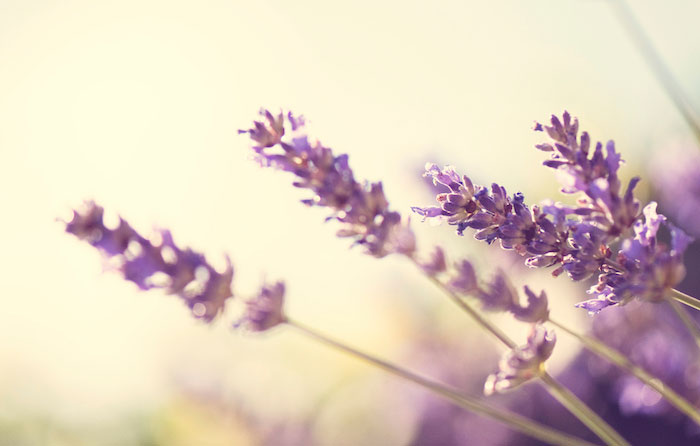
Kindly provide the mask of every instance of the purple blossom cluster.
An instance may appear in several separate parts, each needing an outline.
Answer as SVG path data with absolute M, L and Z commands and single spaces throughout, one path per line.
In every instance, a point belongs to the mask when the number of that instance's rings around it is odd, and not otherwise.
M 309 137 L 304 118 L 280 112 L 277 116 L 266 110 L 261 110 L 262 121 L 254 121 L 254 128 L 238 131 L 248 134 L 255 143 L 252 147 L 260 164 L 290 172 L 296 176 L 295 187 L 309 189 L 313 194 L 311 198 L 302 200 L 306 205 L 326 207 L 332 209 L 333 214 L 327 218 L 336 220 L 343 225 L 336 235 L 352 238 L 355 244 L 364 246 L 368 253 L 380 258 L 392 253 L 412 254 L 415 249 L 415 237 L 407 222 L 402 221 L 401 214 L 390 209 L 381 182 L 368 184 L 358 182 L 348 164 L 348 154 L 335 155 L 331 149 L 322 145 L 319 141 Z
M 190 309 L 194 316 L 209 322 L 216 318 L 224 309 L 227 300 L 232 296 L 231 285 L 233 277 L 233 269 L 230 260 L 226 257 L 226 269 L 221 273 L 208 263 L 203 255 L 190 249 L 181 249 L 174 243 L 171 233 L 166 230 L 160 230 L 151 238 L 146 238 L 135 231 L 122 217 L 115 228 L 108 227 L 104 221 L 104 209 L 90 200 L 78 211 L 74 210 L 72 220 L 66 223 L 66 231 L 87 242 L 101 251 L 114 262 L 124 278 L 134 283 L 141 289 L 164 288 L 168 294 L 177 294 Z
M 505 353 L 499 363 L 499 370 L 487 378 L 484 388 L 484 394 L 489 395 L 496 393 L 501 393 L 519 386 L 527 382 L 543 373 L 543 364 L 552 354 L 556 341 L 556 337 L 554 331 L 546 328 L 542 325 L 536 324 L 532 328 L 526 344 L 513 349 Z
M 548 201 L 539 206 L 527 207 L 520 192 L 509 197 L 504 188 L 494 183 L 490 188 L 474 185 L 468 177 L 458 175 L 452 166 L 441 168 L 434 164 L 427 164 L 425 175 L 432 178 L 434 184 L 448 189 L 436 196 L 438 206 L 412 208 L 424 218 L 444 220 L 456 227 L 460 235 L 467 228 L 476 229 L 475 238 L 490 243 L 498 239 L 503 249 L 511 249 L 527 257 L 526 264 L 532 267 L 554 267 L 554 276 L 565 272 L 574 280 L 583 280 L 599 272 L 599 283 L 588 291 L 596 297 L 579 305 L 593 314 L 608 306 L 627 303 L 632 297 L 659 302 L 684 276 L 683 253 L 690 240 L 684 233 L 655 212 L 656 204 L 652 202 L 644 210 L 645 220 L 641 215 L 639 202 L 632 193 L 640 178 L 632 178 L 624 192 L 617 174 L 622 161 L 611 140 L 604 146 L 598 142 L 593 149 L 587 132 L 578 133 L 578 121 L 565 112 L 562 119 L 552 115 L 551 125 L 536 124 L 535 131 L 547 131 L 552 141 L 537 145 L 538 149 L 552 155 L 542 164 L 555 170 L 566 194 L 580 194 L 574 207 Z M 657 241 L 657 233 L 661 224 L 667 226 L 672 238 L 671 246 Z

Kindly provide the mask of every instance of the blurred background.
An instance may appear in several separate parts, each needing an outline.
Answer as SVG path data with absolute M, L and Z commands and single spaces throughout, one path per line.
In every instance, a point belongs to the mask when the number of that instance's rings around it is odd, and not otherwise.
M 248 140 L 235 131 L 249 126 L 261 106 L 306 114 L 315 135 L 338 153 L 348 153 L 357 177 L 382 182 L 395 210 L 408 214 L 411 205 L 431 204 L 435 194 L 421 176 L 425 161 L 454 165 L 482 185 L 497 181 L 511 192 L 522 191 L 531 204 L 548 197 L 562 200 L 555 177 L 540 165 L 543 155 L 532 147 L 543 137 L 531 131 L 533 122 L 569 110 L 597 141 L 614 138 L 626 162 L 622 177 L 643 176 L 639 198 L 662 197 L 652 181 L 661 153 L 697 151 L 697 143 L 627 36 L 608 1 L 582 0 L 398 2 L 256 1 L 0 1 L 0 172 L 2 309 L 0 313 L 0 445 L 280 445 L 523 444 L 500 426 L 467 416 L 411 386 L 281 328 L 259 337 L 234 332 L 226 315 L 211 327 L 195 320 L 177 298 L 157 292 L 142 293 L 115 274 L 107 273 L 97 250 L 64 233 L 60 220 L 85 199 L 93 199 L 146 233 L 155 226 L 171 228 L 177 243 L 203 252 L 216 264 L 228 252 L 237 270 L 233 283 L 240 296 L 252 294 L 264 279 L 286 279 L 289 314 L 354 345 L 478 394 L 501 352 L 402 259 L 375 260 L 334 237 L 334 223 L 324 224 L 325 211 L 303 207 L 304 193 L 291 187 L 289 175 L 260 169 L 249 157 Z M 452 256 L 469 256 L 486 276 L 496 265 L 510 269 L 516 283 L 547 290 L 556 317 L 585 330 L 592 320 L 572 304 L 585 298 L 585 286 L 541 271 L 526 271 L 520 258 L 454 234 L 453 227 L 434 227 L 413 219 L 421 250 L 441 242 Z M 697 32 L 700 3 L 694 0 L 634 1 L 633 10 L 693 103 L 700 104 L 700 39 Z M 576 345 L 562 335 L 549 369 L 564 376 L 577 370 L 578 394 L 589 395 L 614 422 L 644 423 L 658 400 L 638 397 L 629 409 L 600 395 L 615 395 L 616 381 L 593 382 L 589 376 L 607 376 L 579 354 Z M 552 404 L 530 386 L 520 395 L 522 412 L 548 413 L 536 404 Z M 505 328 L 524 341 L 525 328 L 502 317 Z M 685 438 L 694 435 L 676 416 L 669 424 Z M 682 164 L 680 156 L 662 156 L 671 166 Z M 518 400 L 515 394 L 495 398 L 503 404 Z

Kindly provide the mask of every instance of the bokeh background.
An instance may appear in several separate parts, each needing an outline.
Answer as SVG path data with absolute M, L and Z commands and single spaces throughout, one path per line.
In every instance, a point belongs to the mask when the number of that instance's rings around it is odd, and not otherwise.
M 495 368 L 499 351 L 402 259 L 374 260 L 334 237 L 334 223 L 323 224 L 324 211 L 304 208 L 287 175 L 261 169 L 249 159 L 248 140 L 235 132 L 250 125 L 260 106 L 306 114 L 317 137 L 340 153 L 347 153 L 358 177 L 382 181 L 394 208 L 408 214 L 411 205 L 430 203 L 432 191 L 420 175 L 425 161 L 453 164 L 481 184 L 497 181 L 511 191 L 523 191 L 531 204 L 547 197 L 559 198 L 556 179 L 539 164 L 543 156 L 532 147 L 542 136 L 531 131 L 533 122 L 568 109 L 596 139 L 614 138 L 627 163 L 621 175 L 648 177 L 655 164 L 651 161 L 670 146 L 697 149 L 687 128 L 620 25 L 608 0 L 330 2 L 326 1 L 0 1 L 0 276 L 3 282 L 0 316 L 0 445 L 78 445 L 437 444 L 419 440 L 426 407 L 436 403 L 420 391 L 282 328 L 259 337 L 231 331 L 229 315 L 210 327 L 195 320 L 177 299 L 157 292 L 146 293 L 108 272 L 95 249 L 64 234 L 60 220 L 85 199 L 93 199 L 147 233 L 153 226 L 171 228 L 178 243 L 204 252 L 216 264 L 228 253 L 236 266 L 235 287 L 241 296 L 252 294 L 265 278 L 287 280 L 289 314 L 366 350 L 478 392 L 486 375 Z M 700 37 L 697 32 L 700 2 L 639 0 L 633 10 L 693 102 L 700 104 Z M 513 256 L 414 219 L 422 250 L 441 242 L 452 255 L 469 255 L 485 274 L 496 266 L 511 268 L 515 282 L 549 290 L 555 315 L 585 330 L 591 319 L 571 305 L 585 296 L 583 286 L 539 272 L 527 272 Z M 505 444 L 508 436 L 493 424 L 473 424 L 458 444 Z M 562 336 L 550 368 L 564 371 L 578 350 Z M 525 329 L 502 318 L 505 327 L 522 340 Z M 639 194 L 648 199 L 652 183 L 643 181 Z

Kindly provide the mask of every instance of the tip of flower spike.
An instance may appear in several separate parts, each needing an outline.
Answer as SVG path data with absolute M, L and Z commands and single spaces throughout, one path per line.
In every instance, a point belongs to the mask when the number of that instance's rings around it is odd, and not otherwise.
M 264 148 L 273 146 L 280 142 L 285 133 L 284 124 L 284 113 L 280 111 L 276 117 L 271 112 L 265 109 L 260 109 L 259 114 L 263 118 L 259 121 L 254 121 L 251 129 L 238 129 L 239 134 L 247 133 L 254 142 L 257 143 L 257 147 Z
M 534 132 L 535 131 L 540 132 L 544 131 L 544 128 L 542 124 L 536 121 L 533 127 Z
M 285 284 L 281 280 L 271 285 L 263 285 L 260 290 L 257 296 L 247 301 L 245 313 L 238 321 L 233 324 L 234 328 L 243 328 L 252 332 L 259 332 L 266 331 L 285 322 L 286 318 L 283 311 L 285 292 Z

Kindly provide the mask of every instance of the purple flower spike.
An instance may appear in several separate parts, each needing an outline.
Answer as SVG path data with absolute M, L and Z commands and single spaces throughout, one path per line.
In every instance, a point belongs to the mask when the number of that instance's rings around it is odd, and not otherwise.
M 334 213 L 328 219 L 335 219 L 342 224 L 337 236 L 353 238 L 355 244 L 364 246 L 368 253 L 376 257 L 383 257 L 392 253 L 412 255 L 415 250 L 415 238 L 406 221 L 402 221 L 401 214 L 391 210 L 380 183 L 358 183 L 349 165 L 347 155 L 334 155 L 333 151 L 307 135 L 305 120 L 292 114 L 273 116 L 270 112 L 262 110 L 265 123 L 256 121 L 252 129 L 238 131 L 249 134 L 254 143 L 252 147 L 261 164 L 290 172 L 296 176 L 294 186 L 311 190 L 313 196 L 301 201 L 310 206 L 322 206 L 330 208 Z
M 230 260 L 226 258 L 227 266 L 225 272 L 219 272 L 207 263 L 204 256 L 189 249 L 183 250 L 176 246 L 169 231 L 161 229 L 156 235 L 156 240 L 150 240 L 140 235 L 125 221 L 121 218 L 116 230 L 105 226 L 103 219 L 104 209 L 93 202 L 86 202 L 81 212 L 74 211 L 72 220 L 66 223 L 66 231 L 96 247 L 107 256 L 115 260 L 119 269 L 126 279 L 135 283 L 140 289 L 163 288 L 170 294 L 176 294 L 183 299 L 195 317 L 210 322 L 224 310 L 226 300 L 232 296 L 231 286 L 233 270 Z
M 241 319 L 233 325 L 237 328 L 241 327 L 249 331 L 256 332 L 260 332 L 265 331 L 285 322 L 286 320 L 283 310 L 285 290 L 285 286 L 283 282 L 277 282 L 270 286 L 264 285 L 259 292 L 258 296 L 247 301 L 245 313 Z
M 501 393 L 513 389 L 538 376 L 543 372 L 543 364 L 552 354 L 556 341 L 555 332 L 539 324 L 534 326 L 527 340 L 527 344 L 513 349 L 504 354 L 499 364 L 499 371 L 487 378 L 484 388 L 484 394 L 489 395 L 496 393 Z

